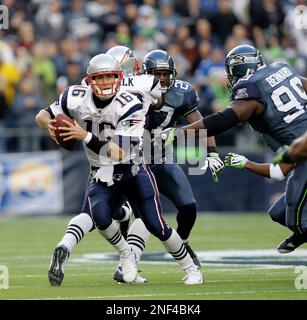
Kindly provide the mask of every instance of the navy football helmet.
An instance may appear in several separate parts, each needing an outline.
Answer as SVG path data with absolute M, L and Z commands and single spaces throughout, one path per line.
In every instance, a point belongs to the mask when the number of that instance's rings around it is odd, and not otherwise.
M 143 70 L 145 74 L 152 74 L 157 76 L 160 78 L 161 86 L 162 93 L 166 92 L 169 87 L 174 83 L 177 73 L 175 63 L 173 59 L 166 51 L 160 50 L 153 50 L 148 53 L 145 57 L 143 61 Z M 159 71 L 168 71 L 168 79 L 164 80 L 155 72 Z
M 234 86 L 240 78 L 247 76 L 255 72 L 261 66 L 266 65 L 260 53 L 257 49 L 252 46 L 246 45 L 241 45 L 234 48 L 227 54 L 225 63 L 225 67 L 226 75 L 229 81 L 228 87 L 231 91 Z

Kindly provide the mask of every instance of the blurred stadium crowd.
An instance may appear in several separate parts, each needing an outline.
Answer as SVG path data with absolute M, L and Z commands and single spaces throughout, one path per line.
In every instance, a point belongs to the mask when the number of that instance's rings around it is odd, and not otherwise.
M 0 152 L 45 150 L 57 148 L 35 124 L 34 116 L 41 108 L 49 105 L 66 86 L 80 83 L 85 74 L 88 62 L 93 55 L 106 51 L 114 45 L 121 44 L 133 49 L 137 58 L 141 60 L 148 51 L 159 48 L 168 51 L 175 60 L 179 79 L 189 81 L 194 85 L 200 96 L 199 110 L 204 115 L 221 110 L 228 105 L 230 94 L 226 88 L 227 81 L 224 75 L 224 58 L 228 51 L 239 44 L 251 44 L 259 48 L 266 61 L 283 60 L 295 66 L 303 76 L 307 76 L 307 29 L 298 24 L 304 9 L 307 14 L 306 1 L 284 0 L 133 0 L 70 0 L 17 0 L 5 0 L 0 3 L 6 6 L 9 12 L 9 27 L 0 31 Z M 218 145 L 252 144 L 252 148 L 262 143 L 243 126 L 233 129 L 217 138 Z

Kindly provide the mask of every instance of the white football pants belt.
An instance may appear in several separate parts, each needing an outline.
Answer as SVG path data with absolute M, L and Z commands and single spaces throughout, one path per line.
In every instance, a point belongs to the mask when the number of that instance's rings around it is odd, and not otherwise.
M 114 184 L 113 178 L 114 166 L 112 165 L 110 166 L 104 166 L 99 168 L 96 172 L 94 176 L 94 178 L 96 181 L 96 183 L 99 179 L 99 181 L 107 183 L 107 186 L 110 186 Z
M 110 166 L 105 166 L 98 168 L 97 167 L 97 171 L 92 170 L 91 173 L 92 177 L 96 180 L 96 183 L 98 180 L 102 182 L 107 183 L 107 186 L 110 186 L 114 184 L 114 174 L 114 166 L 112 165 Z M 133 176 L 137 175 L 140 169 L 140 168 L 138 164 L 133 164 L 131 167 L 131 172 L 132 176 Z

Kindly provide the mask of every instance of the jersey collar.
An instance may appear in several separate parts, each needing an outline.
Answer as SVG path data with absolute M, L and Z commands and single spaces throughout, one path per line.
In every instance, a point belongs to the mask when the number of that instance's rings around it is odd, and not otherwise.
M 92 96 L 94 104 L 97 109 L 102 109 L 109 105 L 113 99 L 115 97 L 113 97 L 109 99 L 104 101 L 99 99 L 99 98 L 96 97 L 94 93 L 92 93 Z

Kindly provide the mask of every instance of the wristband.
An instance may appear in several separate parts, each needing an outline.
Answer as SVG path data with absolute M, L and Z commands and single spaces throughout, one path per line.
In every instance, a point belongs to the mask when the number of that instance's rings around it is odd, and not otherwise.
M 281 181 L 285 179 L 285 177 L 282 171 L 281 170 L 279 165 L 270 164 L 270 178 L 273 180 L 277 181 Z
M 216 146 L 209 146 L 207 147 L 207 151 L 208 155 L 210 153 L 218 153 Z
M 83 141 L 86 143 L 84 144 L 87 144 L 91 141 L 92 137 L 92 133 L 88 132 L 86 136 Z

